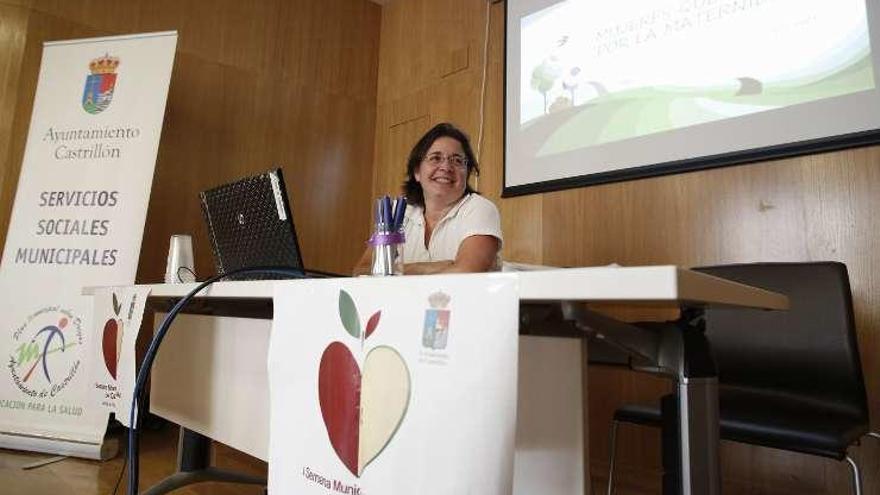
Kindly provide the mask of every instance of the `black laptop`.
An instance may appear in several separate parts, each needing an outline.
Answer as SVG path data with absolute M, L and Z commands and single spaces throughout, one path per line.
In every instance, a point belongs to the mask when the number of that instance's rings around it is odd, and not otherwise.
M 265 267 L 269 266 L 286 267 L 296 272 L 287 276 L 277 273 L 251 273 L 232 276 L 233 280 L 296 278 L 306 276 L 281 169 L 275 169 L 267 172 L 213 188 L 200 193 L 201 205 L 212 247 L 215 264 L 218 274 L 225 274 L 241 268 Z

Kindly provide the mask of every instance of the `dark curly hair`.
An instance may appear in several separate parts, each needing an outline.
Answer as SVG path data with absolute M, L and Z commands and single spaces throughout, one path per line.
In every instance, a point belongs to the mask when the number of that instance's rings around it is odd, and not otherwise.
M 402 189 L 408 203 L 424 207 L 424 194 L 420 183 L 416 181 L 415 176 L 416 171 L 424 159 L 429 149 L 436 140 L 442 137 L 447 137 L 457 140 L 461 145 L 467 159 L 466 188 L 464 193 L 472 193 L 476 192 L 467 182 L 472 172 L 479 176 L 479 168 L 477 160 L 470 144 L 468 136 L 462 131 L 450 123 L 440 123 L 431 128 L 415 145 L 410 153 L 407 164 L 406 176 Z

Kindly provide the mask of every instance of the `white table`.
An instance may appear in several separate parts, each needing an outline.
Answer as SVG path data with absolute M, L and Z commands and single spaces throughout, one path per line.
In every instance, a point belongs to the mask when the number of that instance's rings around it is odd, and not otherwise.
M 646 303 L 670 303 L 701 306 L 734 306 L 771 309 L 788 309 L 788 298 L 783 295 L 671 265 L 657 266 L 570 268 L 550 270 L 516 272 L 519 282 L 520 300 L 525 301 L 564 301 Z M 203 298 L 225 298 L 247 300 L 271 300 L 275 281 L 232 281 L 217 283 L 205 289 L 198 297 Z M 196 287 L 197 283 L 143 285 L 150 288 L 152 297 L 182 297 Z M 495 274 L 462 274 L 461 276 L 491 277 Z M 92 293 L 87 287 L 84 294 Z
M 677 382 L 679 444 L 681 464 L 679 473 L 683 494 L 720 494 L 720 479 L 717 380 L 714 366 L 693 366 L 697 362 L 705 364 L 708 346 L 698 325 L 686 325 L 654 331 L 619 322 L 592 312 L 581 303 L 667 304 L 681 306 L 692 318 L 698 316 L 701 308 L 708 306 L 725 306 L 786 310 L 788 302 L 786 296 L 673 266 L 577 268 L 516 273 L 521 303 L 521 320 L 537 328 L 549 325 L 567 326 L 585 336 L 599 337 L 616 343 L 629 354 L 633 364 L 668 375 Z M 234 369 L 212 368 L 211 361 L 233 362 L 243 357 L 265 363 L 268 324 L 264 323 L 259 337 L 254 333 L 255 325 L 221 317 L 236 315 L 270 318 L 274 281 L 233 281 L 214 284 L 199 295 L 200 311 L 222 316 L 213 324 L 225 338 L 201 343 L 211 351 L 189 355 L 189 362 L 184 363 L 178 354 L 160 352 L 155 365 L 150 409 L 159 415 L 260 458 L 266 459 L 266 416 L 265 365 L 261 375 Z M 179 386 L 177 370 L 181 365 L 211 371 L 215 376 L 204 376 L 206 389 L 217 400 L 207 401 L 174 393 Z M 180 298 L 190 292 L 197 284 L 150 284 L 152 299 Z M 547 321 L 529 320 L 536 302 L 544 306 L 551 304 L 561 309 L 552 316 L 539 316 Z M 462 277 L 492 277 L 498 274 L 469 274 Z M 173 331 L 164 346 L 173 347 Z

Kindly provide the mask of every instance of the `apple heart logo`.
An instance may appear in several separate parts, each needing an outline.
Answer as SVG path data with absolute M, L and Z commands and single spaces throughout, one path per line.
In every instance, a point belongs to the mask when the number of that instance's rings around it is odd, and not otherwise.
M 351 473 L 359 478 L 367 465 L 377 458 L 393 438 L 404 418 L 409 404 L 411 385 L 408 367 L 400 354 L 389 346 L 377 346 L 369 350 L 361 368 L 346 344 L 336 341 L 327 346 L 320 361 L 318 379 L 319 404 L 330 442 L 338 457 Z M 339 303 L 339 313 L 344 327 L 349 334 L 360 339 L 362 350 L 365 339 L 374 333 L 382 311 L 378 311 L 368 319 L 365 332 L 361 333 L 359 316 L 353 300 L 347 292 L 340 290 Z
M 112 377 L 116 380 L 117 374 L 117 369 L 121 348 L 123 333 L 123 320 L 116 318 L 111 318 L 105 321 L 102 338 L 102 348 L 105 366 Z M 112 293 L 112 301 L 114 313 L 117 317 L 120 315 L 121 306 L 118 301 L 116 294 Z

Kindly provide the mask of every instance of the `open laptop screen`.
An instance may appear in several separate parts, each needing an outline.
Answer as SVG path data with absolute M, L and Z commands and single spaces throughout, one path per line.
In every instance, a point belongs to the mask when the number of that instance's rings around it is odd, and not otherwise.
M 201 192 L 200 198 L 218 274 L 231 272 L 239 268 L 252 267 L 279 266 L 287 267 L 303 272 L 303 265 L 281 169 L 274 169 L 262 174 L 246 178 Z M 284 277 L 277 274 L 247 274 L 231 278 L 236 279 L 275 279 Z

